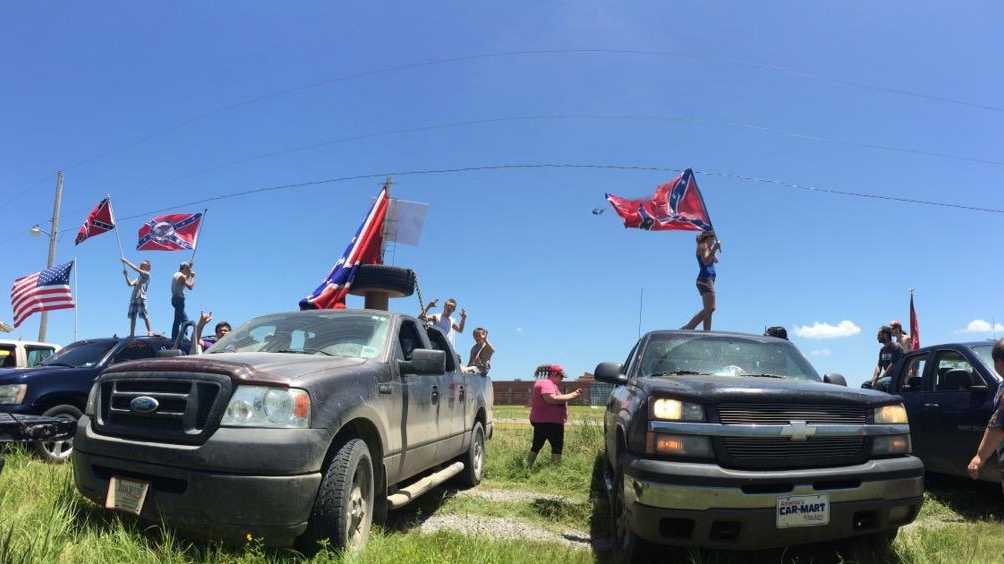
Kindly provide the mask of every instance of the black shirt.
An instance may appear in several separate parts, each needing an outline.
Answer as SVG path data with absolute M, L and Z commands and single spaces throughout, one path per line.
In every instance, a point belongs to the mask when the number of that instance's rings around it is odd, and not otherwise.
M 903 355 L 903 351 L 899 344 L 893 341 L 888 342 L 880 350 L 878 365 L 880 370 L 884 372 L 888 367 L 896 363 Z

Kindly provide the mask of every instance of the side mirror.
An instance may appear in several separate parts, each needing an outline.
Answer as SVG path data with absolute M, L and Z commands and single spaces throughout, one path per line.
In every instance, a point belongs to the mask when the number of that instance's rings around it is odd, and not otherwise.
M 622 366 L 618 363 L 608 362 L 604 362 L 597 365 L 594 371 L 594 378 L 599 381 L 616 385 L 621 385 L 627 382 L 627 378 L 622 372 Z
M 847 387 L 846 379 L 841 374 L 835 373 L 825 374 L 823 377 L 823 381 L 826 383 Z M 870 385 L 870 382 L 867 383 Z
M 413 349 L 411 360 L 403 361 L 398 361 L 399 369 L 402 375 L 408 374 L 427 375 L 445 373 L 446 361 L 446 353 L 442 351 L 430 349 Z
M 870 381 L 866 381 L 861 384 L 861 388 L 866 389 L 873 389 L 873 387 Z M 824 380 L 825 382 L 825 377 Z
M 171 358 L 184 356 L 184 353 L 179 349 L 175 348 L 173 349 L 164 349 L 157 351 L 156 356 L 159 358 Z

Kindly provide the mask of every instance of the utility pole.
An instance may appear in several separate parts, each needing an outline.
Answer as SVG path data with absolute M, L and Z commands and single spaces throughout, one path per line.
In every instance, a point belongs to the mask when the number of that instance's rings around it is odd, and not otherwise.
M 55 259 L 57 236 L 59 229 L 59 221 L 63 183 L 63 171 L 57 171 L 56 191 L 49 233 L 49 247 L 47 263 L 47 268 L 52 267 Z M 41 314 L 38 337 L 38 341 L 45 342 L 46 336 L 48 312 L 43 311 Z

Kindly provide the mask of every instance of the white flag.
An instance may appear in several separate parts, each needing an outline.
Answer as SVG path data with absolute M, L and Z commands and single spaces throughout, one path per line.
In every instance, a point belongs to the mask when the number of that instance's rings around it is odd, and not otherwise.
M 401 244 L 418 246 L 429 204 L 416 202 L 405 201 L 392 198 L 389 203 L 389 207 L 385 221 L 384 234 L 385 241 L 394 241 Z

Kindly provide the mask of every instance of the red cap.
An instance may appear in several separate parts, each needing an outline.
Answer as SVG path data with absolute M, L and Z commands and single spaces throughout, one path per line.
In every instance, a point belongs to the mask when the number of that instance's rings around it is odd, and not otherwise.
M 560 374 L 564 376 L 565 372 L 561 366 L 557 364 L 547 365 L 547 370 L 548 374 Z

